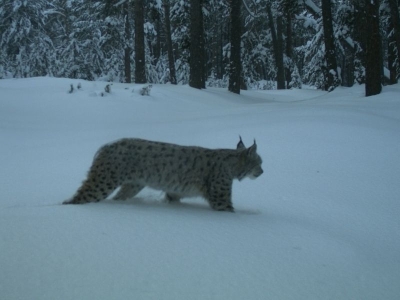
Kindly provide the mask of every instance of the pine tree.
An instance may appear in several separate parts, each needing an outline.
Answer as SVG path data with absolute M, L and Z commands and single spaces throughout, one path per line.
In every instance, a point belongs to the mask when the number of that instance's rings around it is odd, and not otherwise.
M 290 0 L 281 0 L 280 4 L 280 8 L 283 12 L 284 17 L 286 21 L 286 45 L 285 49 L 286 59 L 284 60 L 285 64 L 285 70 L 286 88 L 291 88 L 292 77 L 292 73 L 295 72 L 295 68 L 293 60 L 293 30 L 292 19 L 295 14 L 296 10 L 298 10 L 298 1 L 294 2 Z M 298 75 L 296 72 L 296 78 Z M 295 86 L 298 86 L 297 82 Z
M 295 0 L 241 1 L 241 34 L 230 21 L 230 7 L 237 1 L 201 0 L 182 1 L 178 0 L 167 0 L 171 11 L 159 0 L 132 0 L 54 0 L 22 1 L 2 0 L 0 10 L 0 77 L 23 77 L 47 75 L 61 77 L 128 82 L 132 78 L 130 67 L 135 65 L 135 80 L 145 82 L 174 82 L 174 76 L 179 83 L 204 88 L 206 78 L 210 78 L 207 84 L 232 89 L 239 81 L 242 88 L 273 88 L 273 82 L 278 81 L 278 88 L 300 86 L 302 82 L 324 89 L 331 90 L 342 80 L 342 85 L 351 86 L 354 82 L 367 83 L 368 92 L 374 82 L 379 87 L 382 82 L 382 65 L 390 69 L 390 83 L 396 82 L 400 76 L 399 0 L 382 0 L 380 7 L 380 29 L 370 10 L 370 0 L 341 1 L 321 0 Z M 235 46 L 238 40 L 230 40 L 230 36 L 240 38 L 240 46 Z M 380 37 L 375 34 L 379 31 L 386 33 Z M 134 16 L 139 10 L 143 18 Z M 234 59 L 240 63 L 233 63 Z
M 49 70 L 49 64 L 51 63 L 53 50 L 53 44 L 46 31 L 45 24 L 48 16 L 45 12 L 49 6 L 49 2 L 42 0 L 34 1 L 12 1 L 8 0 L 3 3 L 1 8 L 0 31 L 2 33 L 0 43 L 0 49 L 5 52 L 2 55 L 5 65 L 3 68 L 12 72 L 14 77 L 21 77 L 40 76 L 47 75 Z
M 275 28 L 274 22 L 271 5 L 269 2 L 267 5 L 267 10 L 268 20 L 272 38 L 274 53 L 276 69 L 277 69 L 277 89 L 285 89 L 285 74 L 283 56 L 284 52 L 283 45 L 283 40 L 282 33 L 283 35 L 282 22 L 282 17 L 281 13 L 277 12 L 276 25 Z
M 224 56 L 224 52 L 223 50 L 224 46 L 230 45 L 230 39 L 231 35 L 229 31 L 230 27 L 230 2 L 223 2 L 216 0 L 209 0 L 208 9 L 210 11 L 206 14 L 205 23 L 204 21 L 206 42 L 208 46 L 206 49 L 206 56 L 210 59 L 207 61 L 208 69 L 208 73 L 210 77 L 208 84 L 223 87 L 225 87 L 227 77 L 229 77 L 228 73 L 229 69 L 229 56 Z M 242 32 L 242 25 L 241 30 Z
M 400 77 L 400 25 L 399 8 L 399 4 L 397 0 L 387 0 L 389 4 L 390 12 L 390 20 L 389 43 L 389 52 L 390 50 L 389 58 L 389 62 L 388 62 L 391 73 L 390 79 L 390 83 L 394 84 L 398 82 L 398 78 Z
M 171 84 L 177 84 L 175 68 L 175 62 L 173 50 L 173 46 L 171 34 L 170 10 L 170 5 L 169 0 L 163 0 L 164 11 L 165 19 L 165 25 L 166 39 L 168 55 L 169 75 L 169 80 Z
M 144 39 L 145 41 L 144 34 L 144 4 L 143 0 L 135 0 L 134 6 L 135 18 L 135 83 L 146 83 L 145 64 L 145 44 Z
M 204 34 L 202 6 L 202 0 L 191 0 L 190 3 L 190 73 L 189 86 L 200 89 L 205 88 L 204 71 L 205 62 L 204 55 Z
M 379 20 L 379 0 L 365 0 L 366 12 L 366 28 L 368 35 L 366 42 L 366 81 L 365 86 L 366 92 L 366 96 L 370 96 L 378 94 L 381 92 L 382 88 L 381 82 L 382 78 L 382 55 L 381 50 L 382 45 L 380 33 Z
M 228 90 L 232 92 L 240 95 L 241 79 L 241 26 L 241 18 L 240 14 L 241 10 L 241 0 L 231 0 L 231 7 L 230 20 L 231 24 L 230 45 L 231 46 L 230 53 L 230 59 L 229 86 Z
M 321 13 L 321 9 L 311 1 L 306 1 L 307 5 L 304 6 L 305 10 L 300 13 L 296 18 L 296 24 L 298 32 L 302 28 L 300 32 L 301 36 L 298 41 L 300 45 L 296 49 L 296 53 L 299 58 L 301 67 L 299 71 L 302 76 L 303 82 L 314 86 L 320 89 L 324 89 L 325 85 L 325 62 L 324 42 L 323 37 L 324 39 Z
M 335 89 L 340 83 L 338 75 L 336 58 L 335 41 L 333 30 L 333 23 L 331 7 L 331 0 L 322 0 L 322 13 L 324 34 L 325 52 L 326 67 L 325 68 L 325 84 L 324 89 L 327 91 L 331 91 Z
M 130 35 L 132 25 L 130 21 L 131 19 L 131 10 L 129 2 L 124 3 L 117 0 L 106 0 L 100 13 L 97 18 L 97 31 L 99 38 L 98 46 L 94 45 L 93 46 L 98 49 L 98 55 L 93 57 L 97 63 L 97 57 L 101 58 L 98 64 L 99 66 L 99 73 L 102 75 L 97 75 L 108 81 L 129 82 L 131 81 L 131 72 L 130 68 L 131 62 L 131 47 L 132 43 Z
M 176 75 L 177 83 L 185 84 L 189 84 L 190 69 L 189 65 L 190 41 L 190 1 L 171 0 L 170 22 L 171 20 L 171 38 L 173 45 L 175 45 L 174 49 L 175 57 Z
M 131 83 L 131 51 L 132 51 L 130 43 L 131 32 L 130 17 L 130 12 L 131 8 L 130 3 L 131 2 L 127 1 L 123 4 L 123 13 L 125 30 L 125 34 L 124 61 L 124 73 L 125 83 Z
M 359 43 L 355 39 L 355 10 L 353 1 L 348 0 L 346 1 L 342 1 L 336 8 L 333 19 L 336 23 L 335 35 L 337 40 L 336 46 L 337 52 L 337 63 L 341 70 L 341 76 L 342 86 L 352 87 L 355 81 L 356 59 L 356 54 L 359 53 Z

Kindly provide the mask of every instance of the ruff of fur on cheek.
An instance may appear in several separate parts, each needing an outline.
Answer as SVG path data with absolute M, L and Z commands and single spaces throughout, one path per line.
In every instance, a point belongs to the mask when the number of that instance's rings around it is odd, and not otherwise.
M 245 151 L 247 150 L 245 150 L 240 154 L 239 163 L 239 170 L 241 170 L 245 169 L 246 162 L 246 158 Z M 246 176 L 247 175 L 247 171 L 244 170 L 239 173 L 238 178 L 239 181 L 243 180 Z
M 247 173 L 248 172 L 241 172 L 238 177 L 238 180 L 241 181 L 246 177 Z

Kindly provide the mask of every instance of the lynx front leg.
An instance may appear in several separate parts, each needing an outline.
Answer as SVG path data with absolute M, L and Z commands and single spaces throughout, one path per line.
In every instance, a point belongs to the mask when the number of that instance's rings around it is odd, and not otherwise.
M 132 198 L 140 192 L 144 187 L 144 186 L 138 184 L 132 183 L 127 183 L 123 184 L 118 192 L 113 198 L 113 200 L 126 200 Z
M 231 199 L 232 189 L 232 180 L 227 180 L 217 179 L 212 181 L 209 187 L 208 192 L 207 199 L 212 209 L 220 211 L 227 211 L 234 212 L 234 210 Z

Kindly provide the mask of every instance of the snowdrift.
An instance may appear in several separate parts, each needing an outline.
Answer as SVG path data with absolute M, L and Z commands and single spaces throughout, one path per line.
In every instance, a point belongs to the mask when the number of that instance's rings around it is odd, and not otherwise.
M 381 95 L 365 98 L 363 87 L 339 88 L 330 94 L 312 89 L 281 91 L 245 91 L 239 96 L 220 89 L 196 90 L 186 86 L 153 85 L 149 96 L 140 95 L 141 85 L 112 84 L 110 94 L 103 91 L 107 83 L 47 78 L 0 80 L 0 164 L 1 168 L 0 225 L 0 299 L 230 299 L 364 299 L 400 299 L 400 155 L 400 86 L 385 87 Z M 236 213 L 213 212 L 202 198 L 186 199 L 180 204 L 170 205 L 163 202 L 162 192 L 146 189 L 135 198 L 122 203 L 108 200 L 96 204 L 63 206 L 62 201 L 72 196 L 84 178 L 96 151 L 101 145 L 123 137 L 136 137 L 160 141 L 213 148 L 235 148 L 240 133 L 246 146 L 257 140 L 258 152 L 263 158 L 264 175 L 254 181 L 234 182 L 233 199 Z M 69 93 L 71 83 L 75 91 Z

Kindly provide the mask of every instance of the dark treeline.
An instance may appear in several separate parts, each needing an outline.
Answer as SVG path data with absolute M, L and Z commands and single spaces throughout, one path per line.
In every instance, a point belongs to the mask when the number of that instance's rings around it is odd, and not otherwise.
M 46 76 L 127 82 L 175 83 L 188 84 L 197 88 L 212 86 L 228 87 L 232 92 L 240 93 L 240 89 L 250 88 L 269 89 L 301 88 L 302 83 L 329 91 L 340 85 L 351 86 L 355 83 L 366 83 L 369 88 L 366 95 L 379 93 L 382 84 L 392 84 L 397 82 L 400 72 L 399 54 L 400 40 L 399 0 L 362 0 L 342 1 L 320 0 L 150 0 L 35 0 L 0 0 L 0 78 Z

